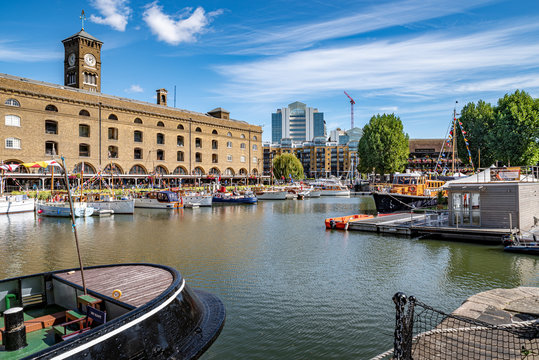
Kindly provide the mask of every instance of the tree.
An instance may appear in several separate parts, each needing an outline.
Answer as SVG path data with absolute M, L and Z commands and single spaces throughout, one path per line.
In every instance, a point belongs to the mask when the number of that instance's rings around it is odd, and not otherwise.
M 282 154 L 277 156 L 273 159 L 273 173 L 275 177 L 279 179 L 283 177 L 288 180 L 291 175 L 294 180 L 303 180 L 304 176 L 303 166 L 299 160 L 295 155 L 287 153 Z
M 469 103 L 462 108 L 459 120 L 462 122 L 462 127 L 465 132 L 464 136 L 460 136 L 461 132 L 457 124 L 457 146 L 459 157 L 465 164 L 469 164 L 467 149 L 463 137 L 467 138 L 469 146 L 468 147 L 471 153 L 473 163 L 475 167 L 479 166 L 479 148 L 481 155 L 481 164 L 483 167 L 490 166 L 495 160 L 494 155 L 493 142 L 489 135 L 494 123 L 495 115 L 494 109 L 490 103 L 479 100 L 477 104 Z
M 358 149 L 360 160 L 358 167 L 359 172 L 371 172 L 374 168 L 376 173 L 381 174 L 385 174 L 403 171 L 409 155 L 408 135 L 403 130 L 403 125 L 399 117 L 394 114 L 377 115 L 372 117 L 369 122 L 363 129 L 363 135 L 359 142 Z

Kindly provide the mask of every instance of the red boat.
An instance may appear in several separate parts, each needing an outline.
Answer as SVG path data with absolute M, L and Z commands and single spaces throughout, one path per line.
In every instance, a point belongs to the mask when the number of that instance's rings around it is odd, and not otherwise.
M 368 219 L 375 217 L 373 215 L 361 214 L 355 214 L 357 215 L 352 215 L 340 217 L 330 218 L 325 219 L 326 229 L 335 229 L 348 230 L 349 222 L 354 221 Z

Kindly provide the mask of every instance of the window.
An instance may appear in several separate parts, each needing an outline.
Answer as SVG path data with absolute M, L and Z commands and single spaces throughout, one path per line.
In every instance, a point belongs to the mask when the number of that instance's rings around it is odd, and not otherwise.
M 45 154 L 51 156 L 58 154 L 58 144 L 55 142 L 51 141 L 47 141 L 46 143 L 45 141 Z
M 51 104 L 50 104 L 45 107 L 46 112 L 47 111 L 56 112 L 58 112 L 58 110 L 56 106 Z
M 177 138 L 177 146 L 179 146 L 183 147 L 184 145 L 184 137 L 180 135 L 178 135 Z
M 145 169 L 141 166 L 139 165 L 135 165 L 130 169 L 129 174 L 136 174 L 140 175 L 145 174 L 147 173 Z
M 242 155 L 240 158 L 240 162 L 242 162 L 242 163 L 246 162 L 246 157 Z
M 20 127 L 20 117 L 16 115 L 6 115 L 5 118 L 5 125 L 8 126 L 15 126 Z
M 136 130 L 135 132 L 134 130 L 134 142 L 143 142 L 143 135 L 142 131 L 140 131 Z
M 158 174 L 163 175 L 167 175 L 168 173 L 167 169 L 165 167 L 161 166 L 156 166 L 155 169 L 155 173 Z M 158 195 L 159 197 L 159 194 Z
M 233 176 L 234 174 L 234 170 L 230 168 L 227 168 L 224 173 L 226 175 Z
M 84 72 L 83 74 L 84 78 L 83 82 L 86 84 L 92 85 L 96 85 L 97 83 L 97 75 L 92 73 Z
M 243 168 L 241 170 L 240 168 L 239 174 L 242 175 L 247 175 L 247 170 Z
M 195 153 L 195 161 L 198 162 L 202 162 L 202 154 L 200 152 L 196 152 L 198 153 Z
M 103 171 L 104 173 L 109 174 L 113 173 L 113 174 L 117 175 L 121 175 L 123 172 L 121 168 L 116 164 L 108 164 Z
M 241 139 L 245 139 L 245 135 L 243 134 L 241 134 L 240 137 Z
M 52 120 L 46 120 L 45 123 L 45 133 L 48 134 L 58 134 L 58 129 L 57 122 Z
M 227 135 L 228 137 L 232 137 L 232 136 L 231 132 L 228 132 Z
M 139 160 L 143 159 L 143 150 L 140 148 L 135 148 L 134 151 L 134 158 L 135 160 Z
M 164 123 L 161 121 L 160 120 L 157 124 L 158 127 L 165 127 Z
M 108 146 L 108 158 L 113 159 L 118 158 L 119 154 L 118 153 L 118 147 L 116 146 Z
M 187 175 L 187 172 L 185 168 L 181 166 L 179 166 L 174 170 L 173 174 L 176 175 Z
M 255 165 L 256 163 L 257 165 L 258 159 L 255 155 L 252 159 L 252 161 Z
M 79 156 L 82 157 L 89 157 L 90 155 L 90 145 L 81 143 L 80 145 L 79 143 Z
M 161 145 L 165 143 L 165 141 L 164 134 L 160 133 L 157 133 L 156 140 L 158 142 L 156 143 Z
M 233 142 L 229 141 L 227 143 L 227 148 L 232 148 L 232 143 Z
M 156 153 L 157 160 L 165 160 L 165 155 L 164 150 L 158 149 Z
M 84 124 L 79 124 L 79 137 L 90 137 L 90 128 L 88 125 Z
M 198 176 L 204 175 L 204 172 L 202 168 L 198 167 L 197 167 L 193 170 L 193 174 L 196 175 L 200 175 Z
M 227 161 L 231 162 L 232 160 L 232 155 L 228 154 L 227 157 Z
M 255 152 L 257 149 L 257 145 L 255 144 L 253 144 L 252 148 Z
M 139 118 L 135 118 L 134 123 L 139 124 L 143 124 L 143 121 Z
M 253 136 L 253 140 L 256 141 L 257 141 L 257 136 Z
M 218 155 L 216 154 L 212 154 L 212 163 L 218 163 Z
M 75 84 L 76 82 L 76 74 L 72 72 L 71 72 L 67 74 L 67 84 L 70 85 Z
M 212 135 L 213 134 L 217 135 L 218 133 L 215 129 L 212 131 Z
M 5 146 L 6 148 L 15 149 L 21 149 L 21 143 L 20 139 L 14 138 L 6 138 L 5 142 Z
M 240 145 L 240 149 L 245 149 L 246 147 L 245 143 L 241 143 Z
M 201 128 L 199 127 L 198 126 L 195 130 L 195 132 L 202 132 Z
M 20 107 L 20 103 L 15 99 L 11 98 L 12 99 L 8 99 L 5 101 L 5 105 L 17 107 Z
M 202 148 L 202 139 L 200 138 L 195 138 L 195 147 L 198 148 Z
M 108 117 L 109 120 L 116 120 L 117 122 L 118 118 L 115 114 L 110 114 Z
M 83 109 L 83 111 L 82 109 L 79 113 L 79 116 L 88 116 L 89 118 L 90 114 L 88 111 Z
M 184 130 L 184 126 L 181 124 L 180 123 L 177 127 L 178 130 Z
M 218 141 L 216 140 L 212 140 L 212 149 L 218 149 Z
M 184 161 L 184 152 L 182 151 L 177 151 L 177 161 L 182 162 Z
M 118 129 L 113 127 L 109 127 L 108 130 L 108 139 L 111 140 L 118 140 Z

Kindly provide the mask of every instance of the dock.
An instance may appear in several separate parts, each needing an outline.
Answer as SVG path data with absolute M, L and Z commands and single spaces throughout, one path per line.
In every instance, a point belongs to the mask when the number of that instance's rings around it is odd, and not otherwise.
M 120 265 L 107 267 L 84 269 L 85 281 L 88 290 L 110 297 L 112 297 L 113 290 L 120 290 L 122 294 L 119 301 L 134 307 L 139 307 L 150 301 L 165 291 L 173 282 L 173 276 L 170 272 L 163 268 L 146 265 Z M 76 284 L 82 286 L 80 270 L 67 272 L 58 273 L 54 276 Z
M 351 221 L 349 224 L 348 230 L 357 231 L 364 231 L 380 233 L 387 233 L 414 236 L 418 234 L 413 224 L 425 223 L 427 216 L 423 214 L 397 213 L 399 214 L 393 214 L 375 217 L 370 219 L 363 219 L 355 221 Z

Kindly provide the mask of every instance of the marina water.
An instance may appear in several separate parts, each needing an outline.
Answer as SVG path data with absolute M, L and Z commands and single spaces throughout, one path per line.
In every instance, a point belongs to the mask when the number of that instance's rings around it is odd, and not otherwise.
M 78 219 L 77 226 L 85 265 L 133 262 L 159 263 L 176 267 L 193 287 L 204 289 L 216 294 L 224 301 L 227 311 L 227 320 L 222 334 L 202 359 L 366 359 L 391 348 L 394 322 L 394 305 L 391 298 L 395 292 L 401 291 L 441 310 L 450 312 L 475 293 L 498 287 L 539 286 L 539 260 L 535 257 L 503 253 L 501 246 L 482 245 L 362 233 L 324 230 L 324 218 L 375 210 L 371 197 L 346 198 L 323 198 L 300 201 L 268 201 L 250 206 L 225 206 L 168 211 L 137 209 L 135 215 L 117 215 L 113 217 Z M 38 218 L 29 213 L 0 217 L 0 278 L 79 266 L 69 219 Z

